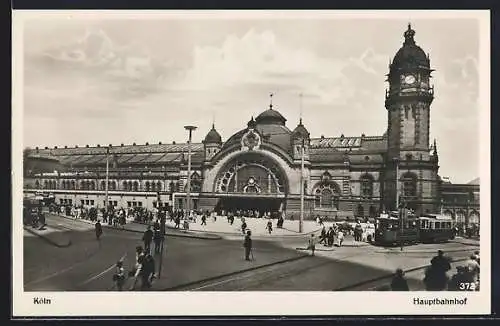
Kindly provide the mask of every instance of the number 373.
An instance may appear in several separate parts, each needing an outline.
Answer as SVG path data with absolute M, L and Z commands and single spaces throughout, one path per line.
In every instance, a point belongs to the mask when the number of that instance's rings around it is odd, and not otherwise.
M 476 283 L 472 282 L 471 283 L 467 282 L 469 283 L 461 283 L 459 284 L 459 288 L 460 290 L 471 291 L 475 291 L 476 289 Z

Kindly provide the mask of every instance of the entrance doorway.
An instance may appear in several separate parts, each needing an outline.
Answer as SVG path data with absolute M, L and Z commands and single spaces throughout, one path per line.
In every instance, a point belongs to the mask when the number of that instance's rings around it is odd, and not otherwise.
M 231 212 L 237 214 L 238 210 L 242 214 L 248 216 L 252 216 L 257 210 L 258 214 L 258 217 L 262 217 L 266 212 L 269 212 L 273 218 L 277 218 L 279 215 L 279 211 L 283 203 L 283 199 L 277 198 L 248 197 L 247 197 L 231 197 L 227 198 L 220 198 L 216 206 L 216 211 L 222 211 Z

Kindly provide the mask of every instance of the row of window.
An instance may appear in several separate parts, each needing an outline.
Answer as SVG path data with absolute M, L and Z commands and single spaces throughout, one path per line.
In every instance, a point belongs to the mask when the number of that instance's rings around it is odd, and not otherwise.
M 76 181 L 64 180 L 60 182 L 60 188 L 55 180 L 47 180 L 42 183 L 37 180 L 35 180 L 35 189 L 50 189 L 73 190 L 79 189 L 80 190 L 99 190 L 103 191 L 106 190 L 106 181 L 101 181 L 98 189 L 96 182 L 83 180 L 78 183 Z M 162 181 L 146 181 L 142 187 L 138 181 L 123 181 L 122 186 L 120 190 L 127 191 L 162 191 L 163 185 Z M 180 192 L 182 187 L 180 182 L 172 182 L 168 184 L 168 191 L 175 191 Z M 191 180 L 191 191 L 196 192 L 201 191 L 201 183 L 197 180 Z M 118 183 L 115 181 L 108 181 L 108 190 L 113 191 L 118 190 Z

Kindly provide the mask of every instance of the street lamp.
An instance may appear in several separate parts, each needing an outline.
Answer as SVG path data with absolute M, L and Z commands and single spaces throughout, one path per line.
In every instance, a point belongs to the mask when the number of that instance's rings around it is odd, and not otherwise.
M 187 187 L 187 201 L 186 206 L 188 217 L 189 219 L 190 215 L 190 205 L 191 185 L 191 176 L 190 178 L 191 172 L 191 150 L 192 132 L 198 128 L 195 126 L 191 126 L 187 125 L 189 126 L 184 126 L 185 129 L 188 130 L 189 134 L 188 147 L 188 166 Z
M 402 240 L 403 232 L 403 212 L 401 208 L 398 206 L 400 205 L 399 200 L 400 202 L 399 193 L 399 159 L 400 158 L 396 157 L 392 159 L 395 165 L 395 169 L 396 175 L 395 174 L 396 195 L 396 208 L 398 212 L 399 223 L 400 229 L 400 237 L 399 235 L 400 241 L 400 249 L 402 252 L 403 248 L 403 238 Z
M 109 181 L 109 155 L 111 146 L 108 146 L 106 150 L 106 167 L 105 186 L 105 212 L 108 213 L 109 199 L 108 193 Z

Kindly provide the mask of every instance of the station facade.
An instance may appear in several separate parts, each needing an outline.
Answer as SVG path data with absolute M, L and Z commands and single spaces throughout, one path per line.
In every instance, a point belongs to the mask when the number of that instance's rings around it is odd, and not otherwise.
M 404 42 L 390 63 L 387 78 L 389 85 L 385 95 L 385 109 L 387 113 L 387 132 L 378 136 L 358 136 L 312 137 L 301 119 L 290 129 L 286 119 L 272 104 L 257 116 L 242 122 L 242 129 L 224 141 L 214 125 L 201 143 L 125 145 L 52 148 L 35 148 L 25 154 L 25 192 L 46 192 L 54 196 L 57 203 L 65 204 L 103 207 L 105 202 L 106 159 L 109 163 L 109 202 L 115 206 L 152 208 L 163 204 L 179 210 L 186 207 L 187 179 L 191 179 L 191 208 L 206 210 L 258 210 L 262 212 L 282 212 L 288 217 L 299 217 L 302 186 L 305 217 L 327 216 L 338 219 L 365 218 L 375 217 L 383 210 L 395 210 L 397 193 L 401 203 L 419 213 L 436 213 L 443 210 L 442 181 L 438 174 L 439 164 L 437 144 L 429 139 L 431 104 L 434 98 L 434 90 L 430 82 L 432 72 L 429 57 L 414 41 L 415 32 L 409 25 L 404 34 Z M 191 176 L 187 174 L 187 146 L 191 146 Z M 37 164 L 32 162 L 43 162 L 44 170 L 37 169 Z M 46 170 L 47 162 L 52 162 L 55 168 Z

